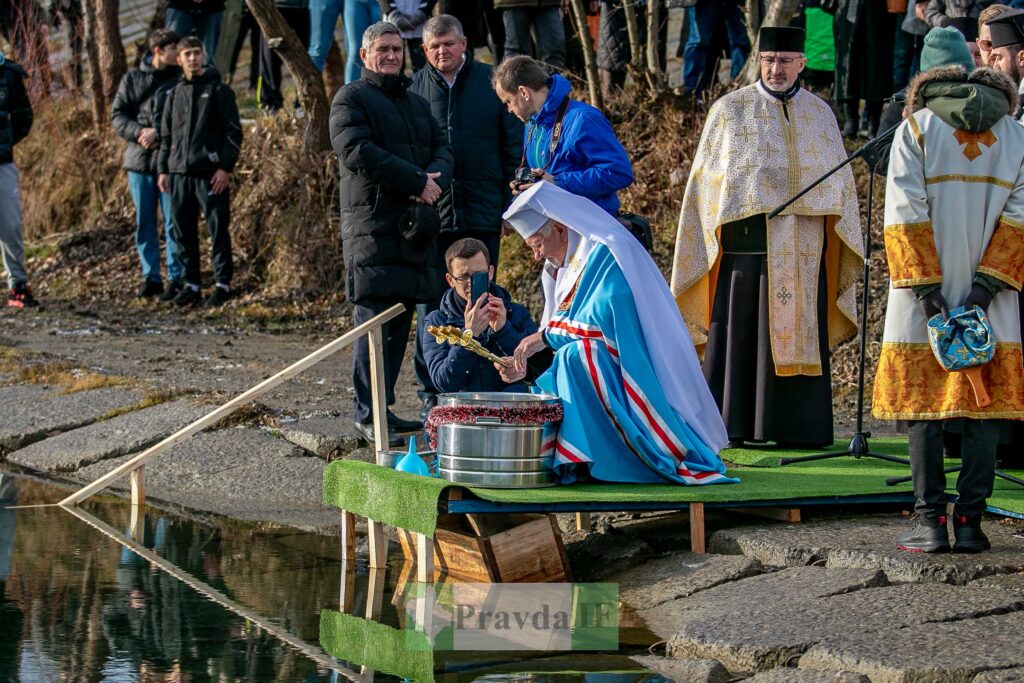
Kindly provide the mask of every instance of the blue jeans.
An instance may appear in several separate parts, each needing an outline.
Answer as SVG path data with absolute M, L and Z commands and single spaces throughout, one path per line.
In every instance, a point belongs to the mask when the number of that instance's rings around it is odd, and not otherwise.
M 181 37 L 195 35 L 203 42 L 208 64 L 212 63 L 216 52 L 223 16 L 223 12 L 204 15 L 198 15 L 168 7 L 165 16 L 165 28 L 173 31 Z
M 908 86 L 910 80 L 919 72 L 920 53 L 923 47 L 923 37 L 907 33 L 897 26 L 894 47 L 894 60 L 893 89 L 897 92 Z
M 743 67 L 750 49 L 750 45 L 741 8 L 738 4 L 716 0 L 698 0 L 696 5 L 686 9 L 686 19 L 689 24 L 689 35 L 684 49 L 683 84 L 686 89 L 695 93 L 700 91 L 708 84 L 703 81 L 708 55 L 711 49 L 716 25 L 720 21 L 724 22 L 730 47 L 731 73 L 733 79 L 739 74 Z
M 335 28 L 339 14 L 343 12 L 343 26 L 345 33 L 346 60 L 345 65 L 345 83 L 359 79 L 363 65 L 359 57 L 359 50 L 364 30 L 381 18 L 379 5 L 373 0 L 310 0 L 309 7 L 311 25 L 309 55 L 315 67 L 322 72 L 332 42 Z
M 159 231 L 157 217 L 157 201 L 163 218 L 166 245 L 166 260 L 168 280 L 181 282 L 184 273 L 179 254 L 179 246 L 173 235 L 173 227 L 169 193 L 162 193 L 157 188 L 155 175 L 128 171 L 130 193 L 136 209 L 136 229 L 135 240 L 142 267 L 143 279 L 162 283 L 160 261 Z
M 538 60 L 558 69 L 564 68 L 566 59 L 566 39 L 559 6 L 548 7 L 515 7 L 502 10 L 502 18 L 506 35 L 505 42 L 505 58 L 520 55 L 531 55 L 531 25 L 536 35 Z

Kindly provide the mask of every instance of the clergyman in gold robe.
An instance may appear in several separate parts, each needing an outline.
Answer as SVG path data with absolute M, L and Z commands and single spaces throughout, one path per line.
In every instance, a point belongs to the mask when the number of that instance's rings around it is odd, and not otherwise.
M 764 27 L 759 33 L 760 82 L 725 95 L 711 107 L 692 166 L 679 219 L 671 288 L 695 343 L 703 355 L 703 371 L 724 418 L 732 444 L 772 442 L 783 447 L 819 447 L 834 443 L 829 348 L 856 333 L 856 283 L 863 264 L 863 246 L 856 192 L 850 167 L 845 167 L 769 221 L 766 215 L 847 157 L 833 112 L 826 103 L 800 86 L 799 76 L 805 65 L 803 30 L 789 27 Z

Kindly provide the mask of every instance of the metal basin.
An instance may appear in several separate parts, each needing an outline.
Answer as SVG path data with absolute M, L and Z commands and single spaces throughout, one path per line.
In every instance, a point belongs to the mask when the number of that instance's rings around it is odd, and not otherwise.
M 478 417 L 470 415 L 463 422 L 444 424 L 437 427 L 438 477 L 457 483 L 484 487 L 505 488 L 527 488 L 553 486 L 556 482 L 551 468 L 555 441 L 559 426 L 557 422 L 530 425 L 504 424 L 499 417 Z M 553 395 L 497 392 L 467 392 L 452 394 L 441 394 L 438 405 L 446 407 L 515 408 L 560 404 L 560 399 Z
M 440 478 L 445 479 L 454 483 L 491 488 L 536 488 L 554 486 L 556 482 L 552 472 L 516 473 L 476 472 L 442 469 L 438 470 Z

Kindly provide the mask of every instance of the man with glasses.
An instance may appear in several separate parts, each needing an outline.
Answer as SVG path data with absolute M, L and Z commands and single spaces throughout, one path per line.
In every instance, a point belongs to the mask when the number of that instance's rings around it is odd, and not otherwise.
M 460 346 L 437 342 L 425 327 L 432 326 L 451 326 L 472 331 L 475 339 L 490 352 L 502 357 L 512 356 L 522 340 L 538 330 L 528 311 L 522 304 L 514 303 L 508 291 L 493 283 L 494 266 L 489 264 L 489 250 L 479 239 L 462 238 L 452 244 L 444 255 L 447 271 L 445 278 L 450 287 L 443 296 L 439 308 L 426 316 L 426 324 L 420 333 L 424 354 L 433 386 L 440 392 L 460 392 L 527 391 L 523 382 L 505 382 L 491 362 Z M 471 283 L 473 273 L 487 273 L 489 290 L 473 301 Z
M 805 65 L 803 30 L 789 27 L 762 27 L 759 39 L 760 81 L 720 98 L 710 110 L 687 184 L 679 222 L 671 285 L 673 294 L 699 351 L 703 352 L 703 371 L 725 420 L 730 442 L 771 442 L 788 447 L 817 447 L 833 444 L 832 404 L 829 347 L 856 333 L 856 286 L 863 263 L 860 220 L 852 171 L 846 166 L 772 220 L 765 215 L 847 157 L 836 120 L 828 104 L 801 87 L 799 76 Z
M 1011 11 L 1012 8 L 1003 4 L 993 4 L 981 11 L 977 19 L 978 23 L 977 44 L 981 58 L 982 66 L 990 66 L 990 60 L 992 45 L 990 28 L 988 26 L 988 22 L 1005 13 Z
M 364 65 L 361 78 L 340 88 L 333 101 L 330 117 L 330 136 L 340 164 L 340 208 L 347 297 L 353 305 L 353 323 L 358 325 L 400 302 L 406 311 L 384 325 L 384 373 L 387 406 L 395 404 L 394 388 L 407 346 L 414 305 L 437 300 L 436 245 L 440 222 L 434 205 L 450 181 L 453 163 L 451 149 L 424 99 L 408 91 L 411 81 L 401 73 L 404 46 L 398 27 L 385 21 L 372 24 L 363 34 L 360 56 Z M 356 341 L 353 355 L 354 421 L 358 437 L 372 444 L 374 436 L 371 408 L 369 347 L 365 336 Z M 403 443 L 397 432 L 414 432 L 422 427 L 421 420 L 403 420 L 387 409 L 388 443 L 393 446 Z
M 988 22 L 986 26 L 990 36 L 988 64 L 992 68 L 1010 77 L 1020 92 L 1024 87 L 1024 10 L 1013 10 L 1003 13 Z M 1017 107 L 1013 115 L 1016 120 L 1021 120 L 1024 109 Z

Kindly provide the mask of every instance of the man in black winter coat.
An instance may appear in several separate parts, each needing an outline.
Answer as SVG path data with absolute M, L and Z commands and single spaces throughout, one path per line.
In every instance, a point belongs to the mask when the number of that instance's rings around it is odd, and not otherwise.
M 166 29 L 157 29 L 149 37 L 150 54 L 144 57 L 139 67 L 129 70 L 121 81 L 111 108 L 113 128 L 118 135 L 127 141 L 123 165 L 128 174 L 130 193 L 136 210 L 136 226 L 135 241 L 141 264 L 143 281 L 137 294 L 141 299 L 163 294 L 162 299 L 168 301 L 176 297 L 182 288 L 183 271 L 177 242 L 174 238 L 169 194 L 160 192 L 157 186 L 157 158 L 160 145 L 159 129 L 162 110 L 167 94 L 181 76 L 181 70 L 177 63 L 177 49 L 178 35 Z M 169 286 L 164 290 L 161 274 L 157 204 L 162 214 L 166 241 L 166 258 Z
M 18 308 L 38 305 L 26 282 L 27 278 L 24 263 L 23 238 L 18 182 L 19 178 L 13 155 L 13 147 L 28 135 L 33 121 L 33 112 L 24 82 L 27 75 L 20 65 L 6 60 L 0 51 L 0 247 L 4 267 L 7 273 L 9 290 L 7 300 L 7 306 Z
M 195 305 L 201 301 L 198 221 L 200 210 L 204 214 L 213 243 L 213 258 L 216 286 L 206 303 L 209 307 L 221 305 L 229 298 L 233 266 L 229 229 L 230 215 L 230 180 L 242 142 L 242 133 L 234 92 L 221 80 L 216 68 L 203 66 L 206 58 L 201 40 L 190 35 L 178 43 L 178 61 L 184 75 L 167 95 L 161 118 L 158 186 L 161 192 L 170 192 L 174 235 L 180 247 L 184 273 L 183 288 L 174 301 L 181 306 Z
M 438 286 L 442 293 L 448 289 L 444 256 L 448 248 L 459 239 L 470 237 L 480 240 L 486 246 L 492 268 L 497 268 L 503 211 L 513 199 L 509 185 L 522 158 L 523 125 L 502 103 L 490 85 L 492 67 L 474 61 L 460 22 L 454 16 L 443 14 L 429 19 L 423 29 L 423 48 L 429 65 L 415 73 L 410 90 L 425 98 L 454 154 L 454 169 L 451 186 L 443 192 L 437 204 L 441 227 L 437 251 Z M 436 302 L 418 306 L 415 362 L 417 377 L 421 383 L 422 417 L 436 404 L 437 389 L 433 384 L 423 355 L 423 325 L 428 313 L 438 308 L 440 296 Z
M 397 27 L 387 22 L 377 22 L 364 31 L 360 53 L 364 66 L 361 78 L 341 88 L 331 104 L 330 131 L 333 147 L 339 158 L 341 221 L 347 295 L 353 306 L 353 322 L 358 325 L 395 304 L 405 304 L 405 312 L 385 325 L 384 372 L 388 405 L 395 403 L 394 388 L 407 344 L 414 304 L 435 301 L 438 295 L 436 245 L 439 221 L 434 205 L 450 181 L 453 163 L 451 150 L 424 99 L 407 91 L 411 82 L 401 74 L 403 43 Z M 364 336 L 355 344 L 353 376 L 355 395 L 354 419 L 357 431 L 367 441 L 373 443 L 368 344 Z M 397 446 L 402 440 L 394 431 L 411 431 L 421 428 L 420 421 L 400 419 L 388 409 L 389 443 Z

